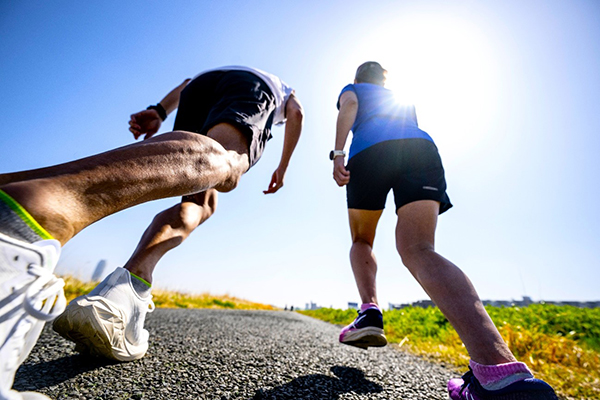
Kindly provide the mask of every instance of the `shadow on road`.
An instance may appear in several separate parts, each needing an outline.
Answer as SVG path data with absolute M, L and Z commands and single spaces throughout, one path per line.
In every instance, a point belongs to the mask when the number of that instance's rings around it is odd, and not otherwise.
M 72 355 L 54 360 L 32 364 L 23 364 L 16 373 L 14 384 L 14 389 L 18 391 L 37 390 L 60 384 L 80 374 L 117 363 L 106 359 L 99 358 L 80 355 Z
M 282 399 L 331 400 L 338 399 L 341 394 L 352 392 L 359 394 L 378 393 L 383 391 L 382 386 L 378 384 L 365 379 L 364 372 L 356 368 L 337 366 L 329 368 L 336 377 L 319 374 L 308 375 L 297 378 L 286 384 L 274 388 L 270 390 L 258 390 L 252 398 L 252 400 L 266 400 L 271 399 L 278 400 Z

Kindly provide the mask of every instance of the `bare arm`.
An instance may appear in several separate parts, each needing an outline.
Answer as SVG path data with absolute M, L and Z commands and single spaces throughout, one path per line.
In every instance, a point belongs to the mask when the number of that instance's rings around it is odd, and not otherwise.
M 190 78 L 184 80 L 181 84 L 169 92 L 160 102 L 163 107 L 168 115 L 175 110 L 178 106 L 180 98 L 180 95 L 183 90 L 191 80 Z
M 265 194 L 274 193 L 280 189 L 283 185 L 286 171 L 293 153 L 300 137 L 303 124 L 304 112 L 301 104 L 296 96 L 293 93 L 288 99 L 286 103 L 286 120 L 283 148 L 280 162 L 277 168 L 273 174 L 272 178 L 267 190 L 262 192 Z
M 358 99 L 355 93 L 351 91 L 345 91 L 340 98 L 340 107 L 337 120 L 336 129 L 335 150 L 343 150 L 347 140 L 347 138 L 356 118 L 358 107 Z M 334 164 L 333 177 L 339 186 L 344 186 L 350 181 L 350 172 L 345 168 L 344 161 L 344 157 L 336 157 L 333 162 Z
M 156 110 L 151 109 L 149 110 L 144 110 L 131 115 L 129 123 L 130 127 L 129 129 L 133 134 L 136 141 L 140 136 L 145 135 L 144 140 L 148 139 L 154 135 L 159 130 L 162 123 L 162 120 Z M 190 81 L 190 79 L 187 79 L 168 93 L 159 103 L 165 110 L 167 115 L 174 111 L 178 106 L 181 92 Z

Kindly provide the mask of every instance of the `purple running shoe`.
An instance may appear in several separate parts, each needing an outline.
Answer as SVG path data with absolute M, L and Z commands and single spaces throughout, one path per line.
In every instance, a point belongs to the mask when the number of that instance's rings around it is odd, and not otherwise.
M 530 378 L 515 382 L 500 390 L 485 390 L 476 378 L 470 369 L 462 378 L 453 379 L 448 382 L 448 390 L 450 399 L 455 400 L 559 400 L 554 391 L 546 382 L 541 380 Z
M 384 334 L 382 312 L 376 308 L 370 308 L 364 311 L 359 311 L 356 319 L 349 325 L 342 329 L 339 338 L 341 343 L 365 349 L 369 347 L 382 347 L 387 344 L 387 340 Z

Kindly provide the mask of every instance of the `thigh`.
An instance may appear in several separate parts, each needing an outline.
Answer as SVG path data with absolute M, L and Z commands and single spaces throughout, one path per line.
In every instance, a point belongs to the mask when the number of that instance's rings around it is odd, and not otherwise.
M 346 167 L 350 173 L 350 181 L 346 186 L 348 209 L 371 210 L 383 210 L 385 206 L 386 200 L 391 187 L 387 178 L 389 166 L 381 162 L 382 156 L 380 150 L 384 150 L 382 146 L 375 145 L 364 150 L 353 156 L 348 162 Z
M 365 242 L 372 246 L 374 241 L 377 225 L 382 214 L 383 210 L 371 210 L 349 209 L 349 219 L 352 238 L 353 243 L 359 241 Z
M 397 248 L 402 256 L 406 251 L 415 249 L 416 247 L 421 248 L 425 247 L 433 249 L 435 241 L 435 233 L 439 209 L 439 202 L 431 200 L 419 200 L 405 205 L 397 210 L 397 217 L 396 236 Z
M 397 158 L 401 164 L 398 168 L 398 175 L 394 179 L 392 186 L 396 206 L 396 210 L 412 202 L 423 200 L 432 200 L 438 202 L 440 214 L 448 210 L 452 205 L 446 191 L 446 186 L 445 174 L 439 154 L 434 143 L 424 139 L 405 139 L 394 141 L 398 154 Z

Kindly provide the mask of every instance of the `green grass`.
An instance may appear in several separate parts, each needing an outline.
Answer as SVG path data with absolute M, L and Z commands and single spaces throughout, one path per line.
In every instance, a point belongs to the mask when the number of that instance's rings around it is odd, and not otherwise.
M 600 309 L 585 309 L 568 306 L 536 304 L 526 307 L 511 307 L 507 308 L 485 307 L 512 351 L 519 360 L 526 362 L 538 378 L 543 379 L 552 385 L 561 397 L 568 399 L 600 399 Z M 466 369 L 469 358 L 465 348 L 455 331 L 437 308 L 428 308 L 409 307 L 399 310 L 383 311 L 386 335 L 391 343 L 396 343 L 404 349 L 424 357 L 455 366 L 457 371 Z M 300 312 L 306 315 L 339 325 L 346 325 L 356 317 L 356 310 L 320 309 Z

